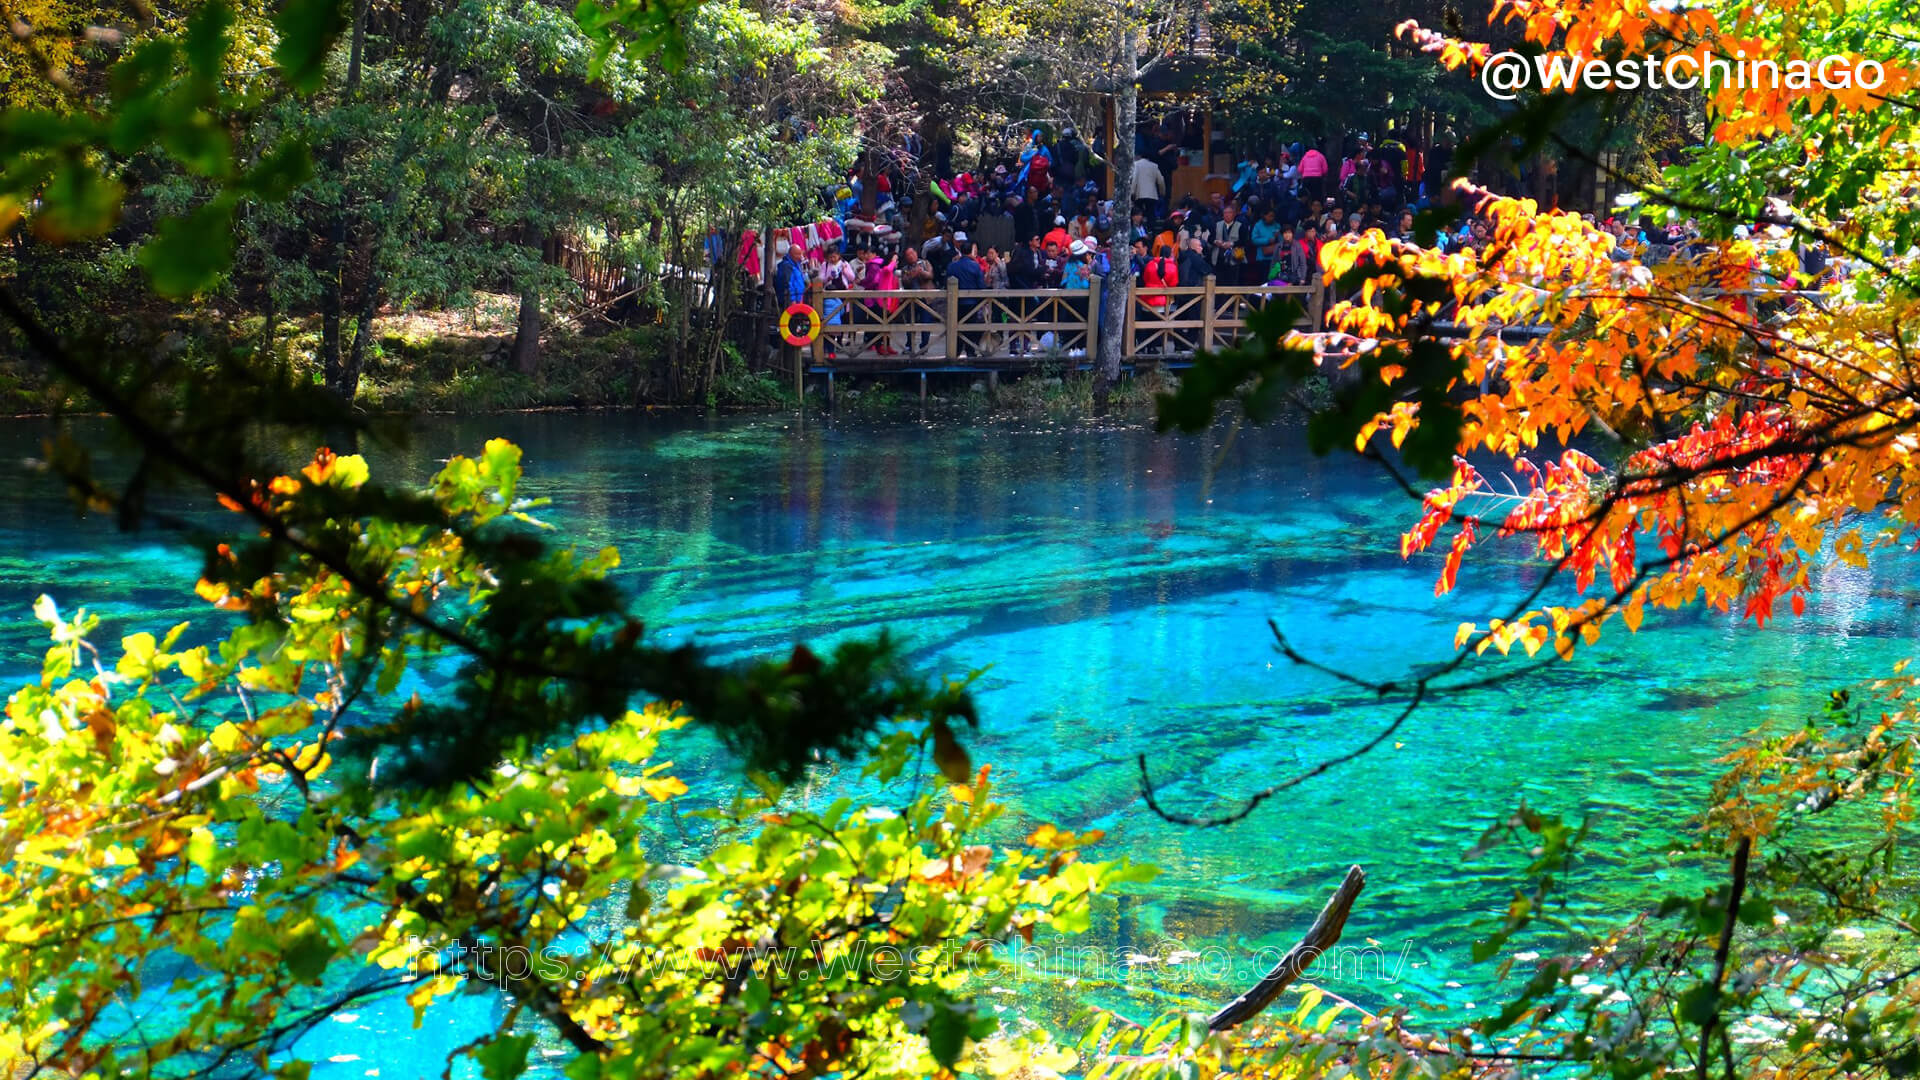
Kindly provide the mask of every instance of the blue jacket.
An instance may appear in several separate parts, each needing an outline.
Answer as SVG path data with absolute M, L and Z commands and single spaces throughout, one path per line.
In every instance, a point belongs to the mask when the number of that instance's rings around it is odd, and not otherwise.
M 985 289 L 984 273 L 976 259 L 964 256 L 954 260 L 948 267 L 948 276 L 958 282 L 957 286 L 961 291 Z
M 784 306 L 805 300 L 807 291 L 807 275 L 804 265 L 790 257 L 783 257 L 776 266 L 774 281 L 779 302 Z

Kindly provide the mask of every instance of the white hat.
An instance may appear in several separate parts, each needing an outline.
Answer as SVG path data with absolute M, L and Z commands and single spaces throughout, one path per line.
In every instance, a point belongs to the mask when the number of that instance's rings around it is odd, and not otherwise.
M 1750 238 L 1750 228 L 1743 224 L 1735 227 L 1733 231 L 1733 235 L 1734 239 L 1743 241 Z
M 1066 224 L 1066 220 L 1064 216 L 1055 215 L 1054 224 L 1057 226 L 1063 226 Z
M 1070 253 L 1074 255 L 1084 255 L 1088 253 L 1089 249 L 1086 243 L 1083 239 L 1075 239 L 1070 246 Z
M 965 244 L 968 240 L 968 235 L 964 231 L 954 232 L 953 238 L 956 243 Z

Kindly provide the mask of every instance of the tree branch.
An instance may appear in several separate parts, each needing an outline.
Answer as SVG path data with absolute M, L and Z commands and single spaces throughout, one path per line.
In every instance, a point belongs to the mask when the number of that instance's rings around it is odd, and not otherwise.
M 1208 1021 L 1208 1030 L 1216 1032 L 1232 1029 L 1258 1015 L 1327 950 L 1339 941 L 1354 904 L 1365 884 L 1366 874 L 1359 865 L 1349 867 L 1342 883 L 1329 900 L 1300 942 L 1287 952 L 1257 984 L 1214 1014 Z

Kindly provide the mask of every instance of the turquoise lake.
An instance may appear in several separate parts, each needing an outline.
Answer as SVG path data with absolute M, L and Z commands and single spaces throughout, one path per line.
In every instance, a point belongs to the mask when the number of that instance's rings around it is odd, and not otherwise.
M 1095 856 L 1130 856 L 1162 867 L 1160 880 L 1106 903 L 1086 947 L 1163 956 L 1174 948 L 1234 957 L 1292 943 L 1352 862 L 1370 873 L 1346 941 L 1379 943 L 1375 962 L 1326 973 L 1326 986 L 1367 1006 L 1397 1001 L 1459 1011 L 1497 1001 L 1492 965 L 1471 964 L 1467 949 L 1509 896 L 1518 863 L 1510 854 L 1465 858 L 1484 828 L 1520 803 L 1595 820 L 1597 841 L 1577 889 L 1585 916 L 1623 915 L 1689 879 L 1684 867 L 1648 874 L 1680 842 L 1720 754 L 1754 726 L 1798 722 L 1837 687 L 1885 675 L 1913 650 L 1920 598 L 1911 556 L 1822 572 L 1807 612 L 1765 627 L 1710 613 L 1650 614 L 1638 636 L 1617 628 L 1571 663 L 1428 704 L 1382 749 L 1306 784 L 1231 827 L 1201 831 L 1158 820 L 1140 802 L 1135 755 L 1147 753 L 1164 804 L 1190 813 L 1232 809 L 1236 797 L 1367 739 L 1391 718 L 1391 707 L 1279 657 L 1266 623 L 1273 618 L 1302 652 L 1363 676 L 1385 679 L 1449 657 L 1456 624 L 1503 613 L 1538 571 L 1519 545 L 1483 544 L 1448 597 L 1433 597 L 1439 555 L 1400 559 L 1397 538 L 1418 510 L 1376 467 L 1350 458 L 1315 459 L 1291 427 L 1243 431 L 1222 456 L 1224 433 L 1160 438 L 1145 425 L 1003 421 L 543 414 L 415 421 L 408 446 L 365 448 L 382 476 L 425 477 L 440 459 L 505 435 L 526 449 L 527 492 L 554 500 L 543 516 L 581 544 L 622 550 L 622 579 L 650 626 L 737 657 L 890 628 L 924 671 L 956 675 L 979 667 L 983 728 L 968 740 L 975 760 L 992 764 L 1015 811 L 1009 834 L 1043 822 L 1108 833 Z M 77 520 L 61 492 L 12 466 L 36 452 L 45 424 L 1 421 L 0 674 L 15 683 L 37 667 L 42 644 L 28 609 L 39 592 L 107 615 L 103 638 L 206 615 L 191 593 L 198 557 L 157 533 L 117 534 L 106 521 Z M 471 1038 L 498 1006 L 472 997 L 437 1008 L 417 1031 L 403 1002 L 372 1003 L 310 1035 L 300 1048 L 328 1078 L 438 1076 L 447 1051 Z M 1108 964 L 1078 979 L 1029 977 L 1001 988 L 1012 1009 L 1051 1010 L 1090 999 L 1142 1016 L 1172 1005 L 1218 1005 L 1258 976 L 1250 965 L 1224 974 Z M 739 779 L 714 752 L 697 745 L 679 759 L 718 793 Z M 1477 675 L 1524 662 L 1488 656 L 1466 670 Z

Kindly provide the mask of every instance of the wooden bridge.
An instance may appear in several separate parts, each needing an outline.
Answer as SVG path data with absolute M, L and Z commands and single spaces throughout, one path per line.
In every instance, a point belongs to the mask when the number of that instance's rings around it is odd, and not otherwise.
M 944 290 L 811 290 L 807 302 L 824 317 L 821 333 L 793 362 L 796 391 L 808 373 L 826 375 L 831 396 L 835 375 L 918 374 L 923 398 L 928 373 L 1001 373 L 1047 368 L 1063 372 L 1090 369 L 1098 352 L 1102 313 L 1101 283 L 1095 279 L 1087 289 L 1005 290 L 960 290 L 951 278 Z M 1186 367 L 1199 350 L 1226 348 L 1241 335 L 1251 312 L 1279 297 L 1296 297 L 1307 311 L 1302 327 L 1321 326 L 1325 290 L 1318 286 L 1218 286 L 1210 276 L 1203 285 L 1157 289 L 1133 287 L 1122 338 L 1124 363 Z

